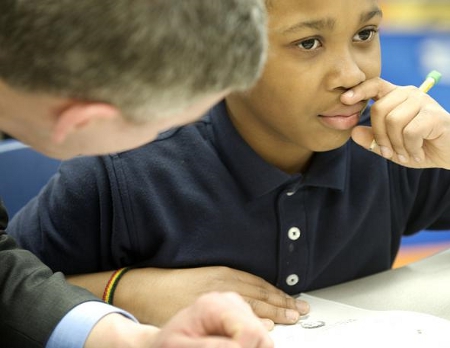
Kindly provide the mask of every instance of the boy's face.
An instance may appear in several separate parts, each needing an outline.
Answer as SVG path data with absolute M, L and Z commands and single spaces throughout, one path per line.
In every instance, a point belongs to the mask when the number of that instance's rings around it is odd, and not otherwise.
M 380 75 L 381 68 L 378 30 L 382 16 L 377 0 L 271 0 L 268 10 L 269 16 L 269 55 L 263 76 L 255 87 L 249 92 L 233 94 L 226 99 L 233 122 L 242 135 L 256 150 L 269 151 L 269 147 L 276 149 L 277 153 L 284 155 L 298 151 L 307 153 L 331 150 L 341 146 L 349 139 L 351 130 L 358 122 L 361 112 L 368 103 L 361 103 L 351 107 L 343 105 L 339 100 L 342 93 L 366 80 Z

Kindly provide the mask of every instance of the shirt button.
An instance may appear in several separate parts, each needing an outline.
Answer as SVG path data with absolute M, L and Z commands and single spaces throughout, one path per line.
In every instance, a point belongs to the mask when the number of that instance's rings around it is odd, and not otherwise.
M 285 194 L 288 196 L 293 196 L 295 193 L 295 191 L 289 191 Z
M 295 286 L 299 281 L 299 279 L 298 275 L 294 274 L 292 274 L 288 276 L 286 280 L 287 285 L 291 286 Z
M 300 229 L 296 227 L 293 227 L 289 229 L 288 234 L 289 239 L 290 239 L 294 241 L 299 239 L 301 235 L 301 233 Z

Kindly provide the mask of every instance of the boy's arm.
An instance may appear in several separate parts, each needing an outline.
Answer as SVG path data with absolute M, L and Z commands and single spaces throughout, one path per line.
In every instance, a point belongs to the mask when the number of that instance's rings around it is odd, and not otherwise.
M 54 271 L 60 271 L 66 274 L 85 273 L 94 271 L 99 263 L 108 268 L 109 254 L 100 252 L 98 245 L 102 243 L 108 243 L 112 229 L 108 221 L 101 220 L 104 215 L 109 214 L 110 200 L 109 181 L 100 157 L 80 157 L 62 163 L 57 174 L 52 177 L 39 194 L 35 197 L 13 217 L 8 226 L 7 232 L 14 237 L 19 245 L 33 253 Z M 106 231 L 102 236 L 102 231 Z
M 380 78 L 374 78 L 355 87 L 342 95 L 341 100 L 344 104 L 352 105 L 364 100 L 372 99 L 376 101 L 371 108 L 371 121 L 372 127 L 356 127 L 352 133 L 353 140 L 362 146 L 398 164 L 412 168 L 437 168 L 450 169 L 450 114 L 431 97 L 416 87 L 402 87 L 394 85 Z M 377 141 L 375 146 L 371 145 L 373 140 Z
M 251 306 L 256 315 L 262 318 L 270 319 L 277 323 L 290 324 L 297 323 L 299 316 L 308 313 L 309 307 L 304 301 L 296 300 L 262 279 L 251 274 L 230 268 L 217 266 L 186 269 L 167 269 L 149 268 L 133 269 L 127 272 L 121 279 L 115 291 L 113 304 L 126 310 L 134 315 L 142 322 L 160 326 L 167 322 L 178 311 L 190 305 L 202 294 L 213 291 L 223 292 L 228 291 L 234 291 L 241 295 Z M 101 298 L 112 272 L 102 272 L 93 274 L 80 275 L 68 277 L 69 282 L 86 288 Z

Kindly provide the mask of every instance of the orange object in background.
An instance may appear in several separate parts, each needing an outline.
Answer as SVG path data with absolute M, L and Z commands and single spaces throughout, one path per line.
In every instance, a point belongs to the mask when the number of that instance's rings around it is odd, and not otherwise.
M 394 263 L 393 268 L 397 268 L 419 260 L 450 248 L 450 231 L 429 231 L 425 230 L 415 235 L 403 237 L 398 255 Z
M 394 263 L 393 268 L 398 268 L 427 257 L 447 249 L 450 249 L 450 242 L 446 243 L 430 244 L 411 246 L 403 246 L 400 250 Z

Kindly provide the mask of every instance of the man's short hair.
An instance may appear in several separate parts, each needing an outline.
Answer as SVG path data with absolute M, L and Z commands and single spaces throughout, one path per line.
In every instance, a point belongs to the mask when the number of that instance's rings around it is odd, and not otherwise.
M 8 0 L 0 0 L 0 78 L 13 87 L 27 91 L 38 92 L 90 101 L 100 101 L 110 103 L 120 108 L 124 114 L 135 120 L 145 120 L 149 110 L 165 112 L 184 107 L 209 94 L 227 89 L 240 90 L 250 87 L 259 75 L 264 62 L 266 45 L 265 11 L 263 1 L 256 0 Z

